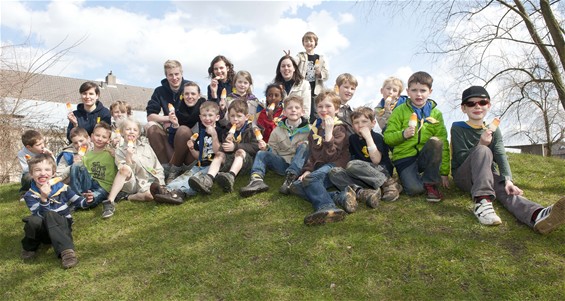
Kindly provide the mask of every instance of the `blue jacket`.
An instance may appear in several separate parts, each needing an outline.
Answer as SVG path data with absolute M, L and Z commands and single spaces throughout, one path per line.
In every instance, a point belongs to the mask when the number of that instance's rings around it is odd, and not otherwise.
M 33 181 L 31 187 L 24 195 L 24 199 L 32 215 L 42 217 L 46 211 L 52 211 L 72 221 L 71 211 L 70 207 L 87 208 L 88 206 L 85 198 L 76 194 L 70 187 L 60 182 L 52 186 L 48 198 L 48 202 L 44 203 L 41 203 L 40 193 L 39 189 Z
M 97 99 L 95 109 L 91 112 L 86 111 L 82 103 L 77 105 L 77 110 L 73 111 L 73 114 L 77 117 L 78 127 L 84 128 L 88 133 L 89 135 L 92 134 L 94 127 L 97 123 L 98 116 L 100 120 L 105 122 L 111 125 L 111 114 L 108 108 L 107 108 Z M 73 123 L 69 122 L 67 130 L 67 138 L 70 142 L 70 132 L 73 127 Z

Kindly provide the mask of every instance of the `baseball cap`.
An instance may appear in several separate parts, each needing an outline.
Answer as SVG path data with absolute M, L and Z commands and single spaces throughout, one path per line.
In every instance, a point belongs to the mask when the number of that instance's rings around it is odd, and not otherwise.
M 462 104 L 466 102 L 469 98 L 476 97 L 486 98 L 490 99 L 490 97 L 488 93 L 484 87 L 480 86 L 472 86 L 463 91 L 462 96 Z

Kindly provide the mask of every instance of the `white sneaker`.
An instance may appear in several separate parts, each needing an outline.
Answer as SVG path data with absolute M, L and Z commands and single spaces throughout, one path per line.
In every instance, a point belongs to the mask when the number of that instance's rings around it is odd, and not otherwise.
M 475 204 L 474 209 L 474 213 L 476 217 L 477 217 L 481 224 L 494 226 L 495 225 L 499 225 L 502 223 L 500 218 L 495 212 L 492 203 L 486 199 L 482 199 L 480 202 Z
M 535 230 L 542 234 L 547 234 L 553 231 L 565 223 L 565 197 L 562 198 L 553 205 L 543 209 L 539 212 L 534 225 Z

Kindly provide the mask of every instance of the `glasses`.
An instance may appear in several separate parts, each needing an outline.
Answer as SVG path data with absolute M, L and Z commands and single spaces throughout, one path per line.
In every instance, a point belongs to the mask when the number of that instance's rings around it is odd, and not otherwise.
M 485 106 L 489 104 L 491 102 L 487 99 L 484 99 L 477 102 L 465 102 L 464 105 L 471 108 L 476 106 L 478 103 L 481 106 Z

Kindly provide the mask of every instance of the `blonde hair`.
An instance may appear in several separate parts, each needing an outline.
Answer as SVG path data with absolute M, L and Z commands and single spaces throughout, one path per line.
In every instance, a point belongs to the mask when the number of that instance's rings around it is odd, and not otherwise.
M 307 31 L 302 38 L 302 40 L 303 44 L 306 39 L 310 39 L 314 40 L 316 47 L 318 44 L 318 38 L 316 34 L 310 31 Z
M 240 77 L 242 77 L 249 82 L 250 85 L 247 91 L 246 90 L 246 94 L 251 94 L 252 90 L 253 81 L 250 72 L 242 70 L 236 73 L 233 79 L 232 86 L 235 87 L 237 79 Z
M 117 101 L 116 101 L 110 105 L 110 112 L 114 112 L 113 111 L 116 107 L 121 112 L 126 112 L 127 116 L 131 116 L 132 115 L 132 111 L 131 107 L 128 103 L 124 101 L 119 100 Z
M 165 75 L 167 75 L 167 71 L 168 69 L 179 68 L 181 73 L 183 72 L 181 63 L 179 61 L 175 60 L 167 60 L 164 64 L 164 71 Z
M 356 78 L 352 75 L 348 73 L 342 73 L 344 74 L 340 74 L 336 79 L 336 85 L 339 87 L 343 84 L 347 82 L 356 87 L 358 86 L 358 82 Z
M 321 102 L 325 100 L 326 98 L 330 98 L 330 101 L 333 103 L 336 110 L 340 108 L 341 103 L 341 99 L 337 93 L 332 90 L 326 90 L 328 89 L 324 90 L 318 94 L 315 100 L 315 104 L 317 105 Z
M 398 86 L 399 88 L 399 92 L 400 92 L 404 89 L 402 80 L 393 76 L 389 76 L 391 77 L 386 78 L 383 83 L 381 88 L 385 88 L 385 86 L 389 84 L 394 86 Z

